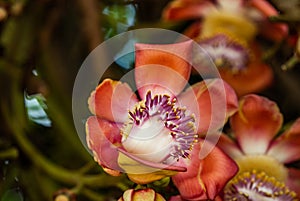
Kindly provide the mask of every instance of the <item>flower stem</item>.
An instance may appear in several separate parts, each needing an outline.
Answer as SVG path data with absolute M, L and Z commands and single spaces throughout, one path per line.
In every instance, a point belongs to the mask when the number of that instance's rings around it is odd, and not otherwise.
M 276 43 L 263 54 L 263 60 L 265 61 L 269 60 L 274 57 L 277 52 L 279 51 L 283 44 L 283 40 L 282 42 L 278 42 Z
M 89 189 L 85 188 L 82 189 L 82 194 L 86 196 L 89 200 L 94 201 L 102 201 L 106 200 L 103 196 Z
M 286 23 L 290 23 L 297 22 L 298 20 L 298 19 L 290 17 L 291 16 L 282 15 L 278 15 L 280 16 L 270 16 L 269 19 L 271 22 L 277 22 Z
M 285 71 L 292 69 L 296 64 L 300 62 L 300 59 L 295 53 L 288 61 L 281 66 L 281 68 L 284 72 Z
M 34 165 L 38 167 L 54 179 L 63 183 L 73 185 L 83 184 L 84 185 L 96 187 L 102 187 L 115 186 L 123 177 L 112 177 L 105 174 L 97 175 L 83 175 L 80 171 L 69 170 L 59 166 L 50 161 L 41 154 L 24 135 L 24 131 L 22 126 L 13 126 L 10 124 L 8 124 L 11 131 L 20 148 L 28 157 L 32 161 Z M 9 122 L 10 117 L 8 111 L 4 112 L 6 121 Z M 5 108 L 2 109 L 5 110 Z
M 121 179 L 114 177 L 110 177 L 104 174 L 102 175 L 83 175 L 76 171 L 71 171 L 64 168 L 56 165 L 42 156 L 32 145 L 24 136 L 18 129 L 15 129 L 14 136 L 22 150 L 26 153 L 35 165 L 45 171 L 48 175 L 61 182 L 75 185 L 81 183 L 88 186 L 98 187 L 102 187 L 113 186 Z
M 13 159 L 18 157 L 18 150 L 15 148 L 9 148 L 0 152 L 0 159 L 7 159 L 11 158 Z

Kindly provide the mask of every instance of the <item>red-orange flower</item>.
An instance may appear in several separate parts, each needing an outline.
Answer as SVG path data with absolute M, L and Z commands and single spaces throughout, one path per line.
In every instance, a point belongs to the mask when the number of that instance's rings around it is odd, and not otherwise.
M 196 20 L 184 33 L 198 42 L 208 53 L 212 58 L 218 68 L 223 79 L 229 83 L 236 91 L 239 96 L 249 93 L 260 91 L 270 85 L 273 78 L 273 74 L 271 68 L 262 61 L 260 47 L 256 41 L 257 34 L 261 34 L 269 40 L 278 41 L 287 36 L 288 30 L 287 25 L 276 23 L 272 23 L 268 21 L 268 17 L 273 16 L 278 14 L 275 8 L 265 0 L 219 0 L 215 1 L 209 0 L 175 0 L 168 5 L 163 14 L 164 20 L 171 20 L 175 21 L 192 19 Z
M 179 190 L 181 197 L 185 200 L 214 200 L 221 191 L 226 184 L 236 173 L 238 169 L 234 162 L 216 146 L 209 155 L 203 159 L 199 161 L 199 154 L 201 149 L 202 143 L 199 143 L 193 147 L 190 161 L 186 160 L 180 160 L 183 166 L 187 166 L 188 167 L 186 172 L 181 172 L 172 177 L 172 180 Z
M 198 135 L 205 135 L 208 130 L 215 131 L 222 127 L 227 119 L 237 108 L 237 97 L 232 89 L 220 79 L 212 79 L 199 82 L 184 90 L 187 84 L 190 75 L 191 67 L 188 62 L 191 55 L 190 47 L 191 41 L 166 45 L 136 44 L 135 81 L 137 88 L 137 95 L 132 90 L 128 84 L 106 78 L 90 96 L 89 101 L 90 111 L 95 115 L 88 118 L 86 125 L 88 146 L 93 152 L 96 161 L 111 175 L 117 175 L 121 172 L 126 172 L 129 178 L 136 183 L 144 184 L 183 172 L 187 171 L 188 175 L 196 168 L 201 174 L 192 181 L 197 188 L 197 195 L 205 196 L 209 191 L 209 197 L 215 196 L 220 190 L 227 180 L 235 174 L 236 164 L 216 147 L 205 159 L 200 160 L 197 153 L 203 141 Z M 179 190 L 187 194 L 185 185 L 178 185 Z M 223 167 L 230 167 L 230 171 L 225 171 Z M 178 174 L 179 179 L 187 176 Z M 225 173 L 220 178 L 218 172 Z M 216 117 L 212 114 L 216 112 Z M 212 100 L 214 96 L 216 101 Z
M 244 197 L 246 190 L 249 198 L 259 198 L 263 199 L 264 196 L 273 198 L 280 201 L 295 200 L 296 195 L 291 190 L 295 191 L 299 196 L 300 190 L 300 170 L 294 168 L 290 168 L 286 165 L 291 163 L 300 159 L 300 119 L 296 120 L 292 126 L 281 134 L 277 135 L 282 126 L 283 118 L 276 104 L 268 99 L 257 95 L 246 95 L 240 102 L 239 111 L 231 117 L 230 121 L 232 132 L 233 140 L 226 135 L 222 135 L 218 145 L 238 163 L 240 169 L 238 177 L 233 181 L 231 186 L 224 192 L 228 199 L 235 197 Z M 248 180 L 248 184 L 243 182 Z

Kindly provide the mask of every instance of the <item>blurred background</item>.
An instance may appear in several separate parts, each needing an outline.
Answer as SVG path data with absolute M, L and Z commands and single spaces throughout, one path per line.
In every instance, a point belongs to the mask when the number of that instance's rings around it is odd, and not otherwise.
M 30 201 L 53 200 L 56 195 L 63 194 L 74 200 L 75 193 L 78 200 L 116 200 L 123 192 L 133 184 L 124 177 L 112 177 L 105 174 L 82 144 L 73 124 L 72 113 L 72 91 L 75 78 L 82 63 L 89 53 L 102 42 L 120 33 L 130 30 L 149 27 L 170 29 L 181 32 L 189 25 L 190 21 L 180 22 L 165 22 L 161 20 L 162 11 L 170 0 L 72 0 L 0 0 L 0 153 L 0 201 L 17 201 L 26 200 Z M 275 74 L 275 79 L 272 85 L 260 93 L 277 102 L 283 114 L 286 124 L 300 116 L 300 67 L 297 59 L 293 59 L 297 48 L 286 41 L 279 44 L 271 44 L 258 38 L 267 49 L 273 50 L 271 57 L 267 57 L 266 61 L 272 68 Z M 269 1 L 283 13 L 277 20 L 287 23 L 290 29 L 288 40 L 296 42 L 299 34 L 300 8 L 299 1 L 290 1 L 284 5 L 279 0 Z M 115 64 L 106 72 L 106 76 L 117 80 L 133 66 L 126 67 Z M 287 71 L 281 67 L 290 62 Z

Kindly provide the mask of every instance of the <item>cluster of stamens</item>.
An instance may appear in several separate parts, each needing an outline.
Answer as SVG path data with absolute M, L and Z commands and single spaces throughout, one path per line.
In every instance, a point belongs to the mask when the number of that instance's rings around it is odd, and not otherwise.
M 230 68 L 233 72 L 237 72 L 243 69 L 247 66 L 247 64 L 249 61 L 249 52 L 246 47 L 237 41 L 230 39 L 230 37 L 224 34 L 218 34 L 214 36 L 200 41 L 200 43 L 199 43 L 204 50 L 212 57 L 212 59 L 217 67 L 225 67 Z
M 125 125 L 125 126 L 121 132 L 122 135 L 129 136 L 133 126 L 141 126 L 152 118 L 162 123 L 165 129 L 168 129 L 168 134 L 172 137 L 173 141 L 170 145 L 170 150 L 169 157 L 166 158 L 166 160 L 170 157 L 177 160 L 181 157 L 185 158 L 189 157 L 190 151 L 192 150 L 193 144 L 197 141 L 198 137 L 196 134 L 195 123 L 195 119 L 194 115 L 186 115 L 186 108 L 181 108 L 176 106 L 176 98 L 171 99 L 169 95 L 157 95 L 152 98 L 151 92 L 149 91 L 146 96 L 145 101 L 139 102 L 137 106 L 131 111 L 129 111 L 129 116 L 130 120 Z
M 229 183 L 224 192 L 224 199 L 227 201 L 255 201 L 259 200 L 268 201 L 297 201 L 296 193 L 290 190 L 286 187 L 284 183 L 280 182 L 273 177 L 269 177 L 268 175 L 263 172 L 257 172 L 255 169 L 251 172 L 245 172 L 241 174 L 235 178 Z

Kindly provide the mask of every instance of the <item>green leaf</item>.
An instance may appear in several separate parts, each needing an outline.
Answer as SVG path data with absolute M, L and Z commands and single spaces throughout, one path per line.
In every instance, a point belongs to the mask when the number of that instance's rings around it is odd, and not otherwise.
M 300 10 L 300 1 L 298 0 L 291 0 L 287 1 L 277 0 L 272 0 L 272 1 L 281 12 L 280 12 L 281 14 L 279 16 L 275 17 L 271 17 L 271 20 L 275 21 L 290 22 L 295 22 L 300 23 L 300 14 L 299 16 Z
M 122 33 L 126 31 L 135 24 L 136 17 L 136 13 L 135 8 L 132 4 L 127 4 L 129 5 L 115 5 L 107 6 L 103 9 L 102 13 L 104 16 L 105 21 L 104 26 L 105 39 L 107 39 L 116 35 L 120 33 Z
M 22 201 L 24 200 L 21 192 L 16 189 L 11 189 L 7 191 L 6 191 L 3 196 L 2 195 L 1 201 Z
M 27 114 L 30 120 L 38 124 L 42 125 L 46 127 L 50 127 L 51 126 L 51 122 L 45 110 L 47 109 L 47 106 L 45 102 L 45 98 L 40 94 L 35 94 L 37 95 L 26 96 L 26 94 L 24 98 L 25 102 L 25 105 L 27 109 Z

